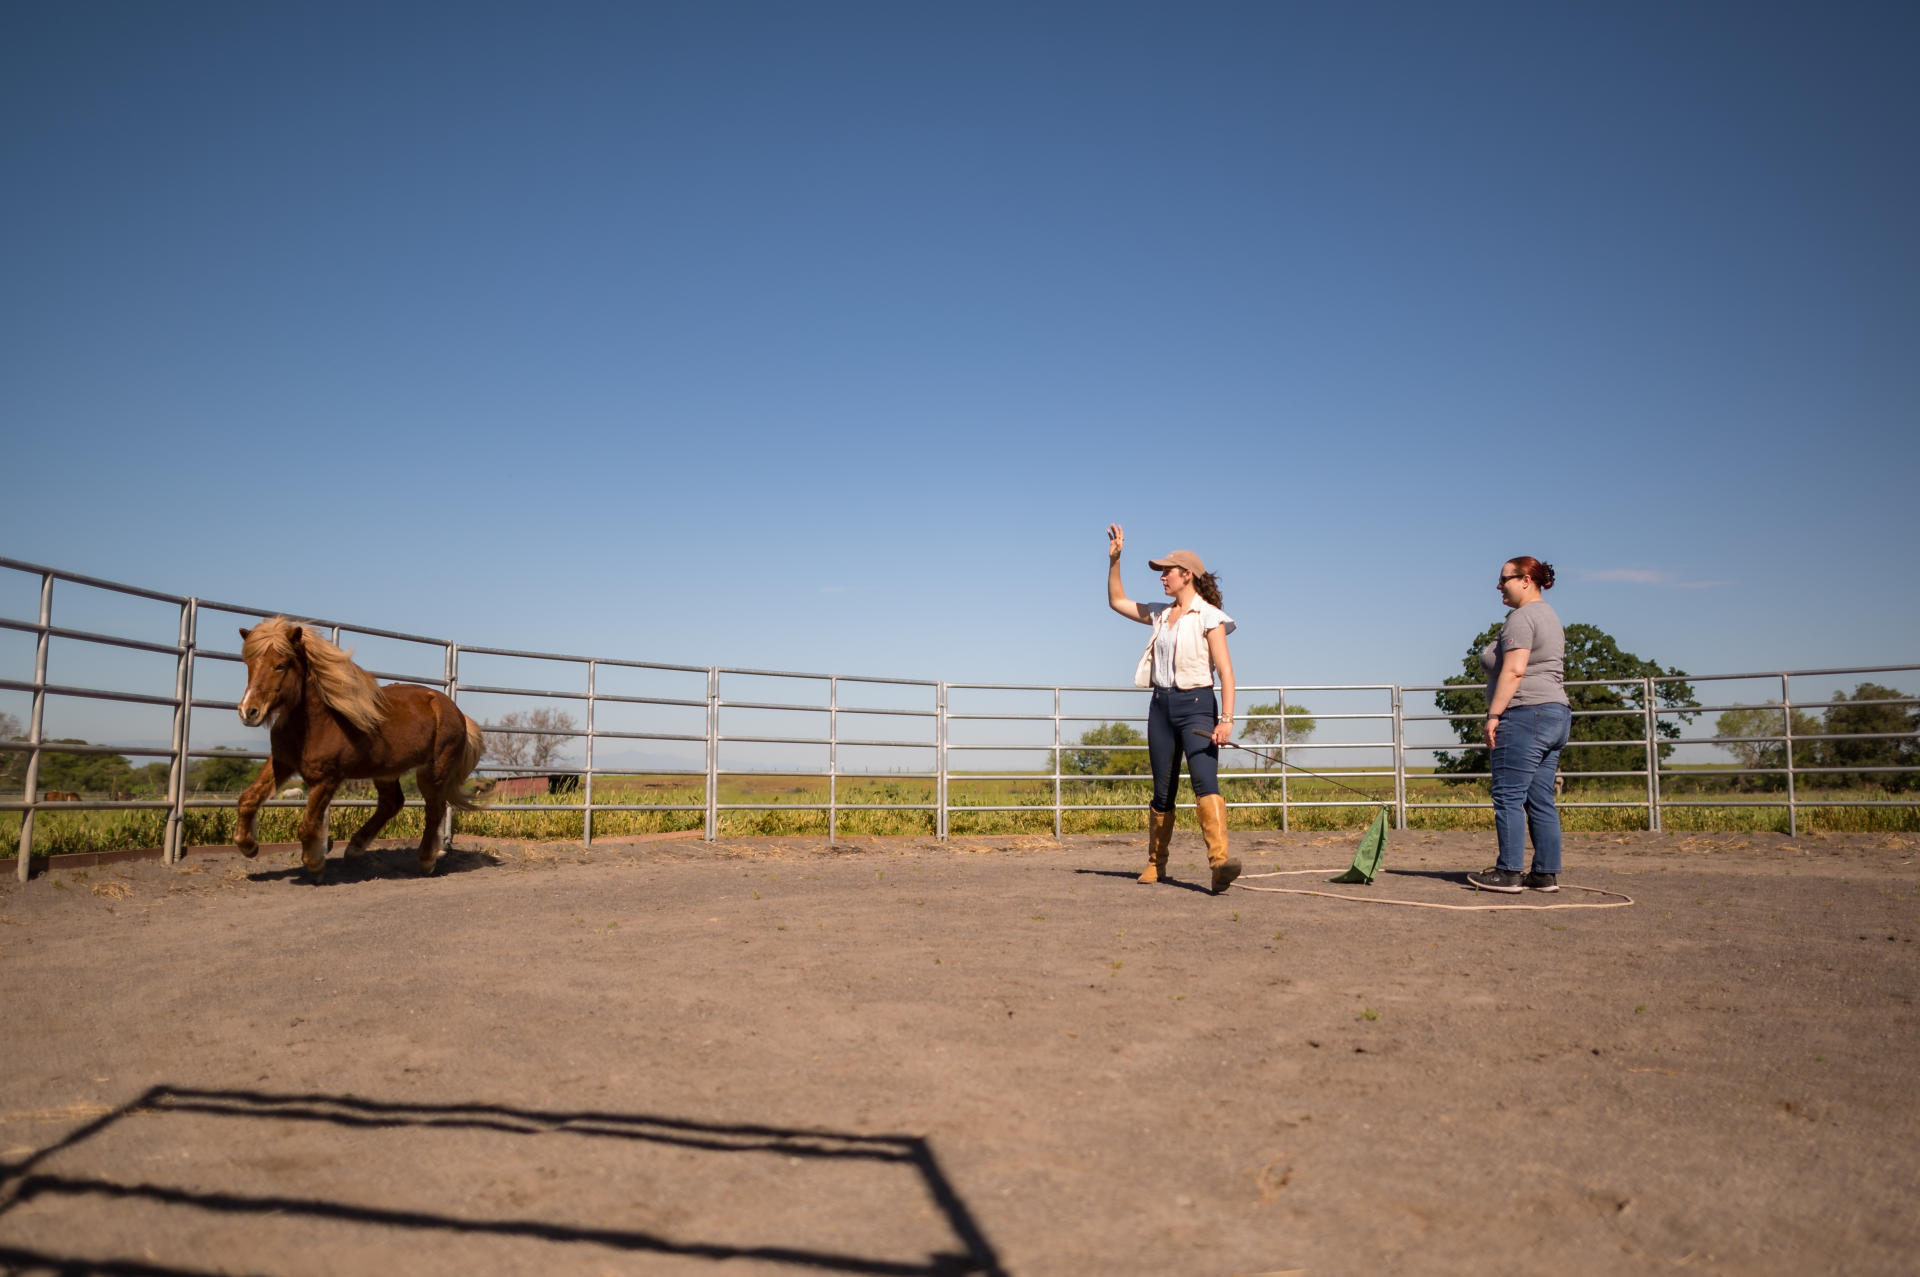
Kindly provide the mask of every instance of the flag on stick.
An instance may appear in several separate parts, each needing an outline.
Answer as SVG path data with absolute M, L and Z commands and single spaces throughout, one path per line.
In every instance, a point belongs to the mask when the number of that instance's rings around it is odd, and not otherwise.
M 1383 806 L 1361 840 L 1349 869 L 1330 881 L 1336 883 L 1371 884 L 1378 872 L 1387 845 L 1387 810 Z

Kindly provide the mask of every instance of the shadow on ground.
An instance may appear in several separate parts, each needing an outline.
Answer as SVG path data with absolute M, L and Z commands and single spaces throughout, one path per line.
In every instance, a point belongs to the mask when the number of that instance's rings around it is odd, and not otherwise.
M 0 1220 L 47 1199 L 88 1200 L 101 1212 L 119 1212 L 134 1204 L 199 1211 L 233 1218 L 321 1221 L 420 1236 L 519 1239 L 547 1243 L 587 1243 L 616 1251 L 711 1261 L 753 1260 L 821 1271 L 925 1277 L 1003 1273 L 1000 1260 L 923 1137 L 865 1136 L 823 1130 L 704 1122 L 652 1115 L 519 1108 L 488 1104 L 407 1104 L 325 1094 L 289 1094 L 160 1086 L 18 1161 L 0 1163 Z M 850 1162 L 905 1169 L 931 1201 L 954 1244 L 918 1260 L 902 1260 L 805 1246 L 741 1245 L 677 1238 L 641 1229 L 570 1224 L 536 1218 L 482 1218 L 419 1210 L 392 1210 L 311 1196 L 251 1194 L 111 1179 L 98 1174 L 63 1174 L 49 1167 L 59 1155 L 83 1149 L 129 1121 L 169 1115 L 209 1116 L 258 1124 L 244 1139 L 262 1146 L 301 1124 L 389 1132 L 465 1131 L 533 1140 L 560 1135 L 665 1146 L 704 1154 L 771 1157 L 787 1163 Z M 205 1271 L 141 1259 L 58 1254 L 0 1243 L 0 1262 L 6 1269 L 193 1277 Z
M 1197 892 L 1203 895 L 1213 895 L 1209 882 L 1191 881 L 1183 878 L 1169 877 L 1156 884 L 1140 884 L 1138 870 L 1104 870 L 1079 868 L 1072 871 L 1075 875 L 1099 877 L 1114 879 L 1137 886 L 1154 886 L 1176 888 Z
M 337 885 L 382 880 L 420 878 L 417 851 L 409 848 L 375 848 L 358 857 L 348 858 L 335 852 L 328 857 L 318 882 L 298 863 L 274 869 L 260 869 L 246 875 L 253 882 L 304 881 L 318 885 Z M 501 858 L 486 850 L 448 849 L 435 865 L 433 878 L 500 866 Z

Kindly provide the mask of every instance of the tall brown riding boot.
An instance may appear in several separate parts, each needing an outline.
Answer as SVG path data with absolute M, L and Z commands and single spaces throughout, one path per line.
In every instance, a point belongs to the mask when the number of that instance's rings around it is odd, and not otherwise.
M 1208 860 L 1211 870 L 1211 889 L 1214 894 L 1223 893 L 1240 873 L 1242 867 L 1240 861 L 1229 856 L 1226 808 L 1223 796 L 1216 794 L 1199 797 L 1196 802 L 1199 819 L 1208 848 Z
M 1176 817 L 1176 811 L 1160 812 L 1149 807 L 1148 812 L 1149 836 L 1149 864 L 1137 881 L 1144 883 L 1171 881 L 1167 869 L 1170 841 L 1174 828 Z

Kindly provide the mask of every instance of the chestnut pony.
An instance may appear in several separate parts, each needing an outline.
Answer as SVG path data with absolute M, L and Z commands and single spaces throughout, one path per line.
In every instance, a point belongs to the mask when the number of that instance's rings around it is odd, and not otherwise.
M 405 804 L 399 777 L 413 770 L 427 810 L 418 854 L 421 873 L 429 875 L 442 852 L 439 833 L 449 804 L 468 810 L 479 806 L 460 786 L 481 758 L 483 730 L 438 689 L 402 682 L 381 687 L 342 650 L 312 629 L 275 616 L 241 632 L 248 684 L 237 710 L 246 726 L 270 726 L 271 755 L 254 782 L 240 795 L 235 845 L 247 858 L 256 855 L 255 812 L 280 783 L 298 773 L 308 784 L 307 804 L 299 829 L 303 865 L 319 876 L 329 847 L 327 812 L 338 786 L 348 779 L 373 779 L 377 797 L 375 811 L 350 839 L 345 855 L 356 857 Z

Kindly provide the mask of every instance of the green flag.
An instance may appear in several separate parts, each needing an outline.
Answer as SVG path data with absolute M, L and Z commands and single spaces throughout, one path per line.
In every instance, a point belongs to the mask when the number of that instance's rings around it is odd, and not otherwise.
M 1330 882 L 1371 884 L 1378 872 L 1387 845 L 1387 810 L 1383 807 L 1361 840 L 1350 868 Z

